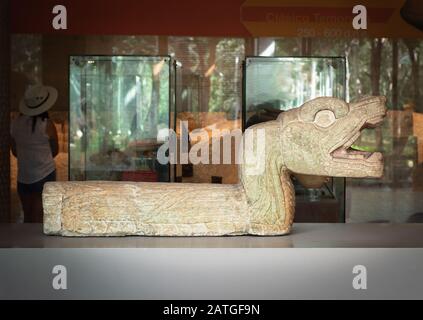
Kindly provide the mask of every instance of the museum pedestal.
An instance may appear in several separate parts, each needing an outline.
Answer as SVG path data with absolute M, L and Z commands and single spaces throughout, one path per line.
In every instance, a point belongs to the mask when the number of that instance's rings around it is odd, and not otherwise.
M 42 224 L 0 224 L 0 248 L 141 248 L 150 248 L 154 249 L 167 248 L 423 248 L 423 224 L 368 224 L 294 223 L 292 234 L 283 236 L 272 236 L 268 237 L 254 236 L 201 237 L 145 237 L 141 236 L 119 237 L 77 237 L 73 238 L 57 236 L 48 236 L 43 234 Z
M 0 299 L 238 299 L 423 299 L 423 281 L 420 274 L 423 269 L 423 224 L 294 224 L 293 233 L 287 236 L 273 237 L 135 237 L 113 238 L 68 238 L 42 235 L 42 225 L 4 224 L 0 226 L 0 268 Z M 57 267 L 67 279 L 66 290 L 55 289 L 53 284 L 58 274 Z M 367 289 L 355 289 L 354 284 L 357 276 L 364 276 L 355 269 L 365 270 Z

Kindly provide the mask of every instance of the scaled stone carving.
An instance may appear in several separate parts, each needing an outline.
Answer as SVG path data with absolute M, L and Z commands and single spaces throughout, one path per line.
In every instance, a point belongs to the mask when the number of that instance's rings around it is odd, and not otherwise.
M 155 236 L 189 236 L 254 235 L 283 235 L 290 232 L 294 216 L 295 195 L 291 179 L 293 174 L 305 177 L 316 176 L 313 183 L 324 181 L 324 177 L 381 177 L 383 173 L 383 161 L 381 153 L 371 153 L 352 150 L 350 146 L 357 140 L 363 128 L 377 126 L 382 122 L 386 112 L 384 97 L 367 97 L 350 104 L 336 98 L 322 97 L 310 101 L 298 108 L 282 113 L 276 120 L 258 124 L 251 127 L 253 133 L 265 128 L 265 150 L 263 172 L 251 175 L 252 163 L 240 163 L 240 183 L 235 185 L 128 182 L 52 182 L 45 185 L 43 194 L 44 216 L 44 233 L 52 235 L 75 236 L 121 236 L 132 235 Z M 257 135 L 253 135 L 253 149 L 257 147 L 258 141 Z

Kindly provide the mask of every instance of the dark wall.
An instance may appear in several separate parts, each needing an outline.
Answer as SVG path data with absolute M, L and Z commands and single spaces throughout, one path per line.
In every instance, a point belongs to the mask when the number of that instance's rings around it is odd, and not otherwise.
M 58 99 L 52 110 L 53 111 L 69 111 L 69 88 L 68 84 L 69 74 L 69 56 L 77 54 L 84 54 L 86 50 L 85 45 L 85 40 L 83 37 L 67 36 L 43 36 L 42 45 L 42 76 L 43 84 L 55 87 L 59 93 Z
M 9 19 L 10 7 L 10 0 L 2 0 L 0 3 L 0 222 L 8 222 L 10 214 L 10 155 L 9 150 L 10 146 L 9 135 L 10 122 L 9 91 L 10 69 L 10 23 Z

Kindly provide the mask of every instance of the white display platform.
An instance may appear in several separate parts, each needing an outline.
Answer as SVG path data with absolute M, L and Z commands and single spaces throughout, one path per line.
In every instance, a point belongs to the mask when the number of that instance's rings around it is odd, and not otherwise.
M 87 238 L 68 238 L 43 236 L 41 225 L 0 225 L 0 299 L 202 299 L 235 300 L 266 299 L 423 299 L 423 224 L 390 225 L 386 224 L 295 224 L 293 233 L 289 236 L 267 237 L 172 238 L 167 237 Z M 66 288 L 57 288 L 57 276 L 66 277 Z M 365 288 L 357 286 L 357 275 L 365 280 Z
M 42 234 L 42 224 L 0 224 L 0 248 L 423 248 L 423 224 L 365 224 L 295 223 L 291 235 L 266 237 L 254 236 L 203 237 L 109 237 L 68 238 L 57 236 L 47 236 Z

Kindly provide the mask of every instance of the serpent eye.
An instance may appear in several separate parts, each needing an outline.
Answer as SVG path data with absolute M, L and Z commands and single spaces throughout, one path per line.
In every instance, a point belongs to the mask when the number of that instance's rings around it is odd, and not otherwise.
M 328 127 L 334 123 L 336 119 L 335 116 L 335 115 L 332 111 L 328 110 L 321 110 L 323 111 L 319 111 L 315 116 L 314 123 L 319 126 L 324 128 Z

